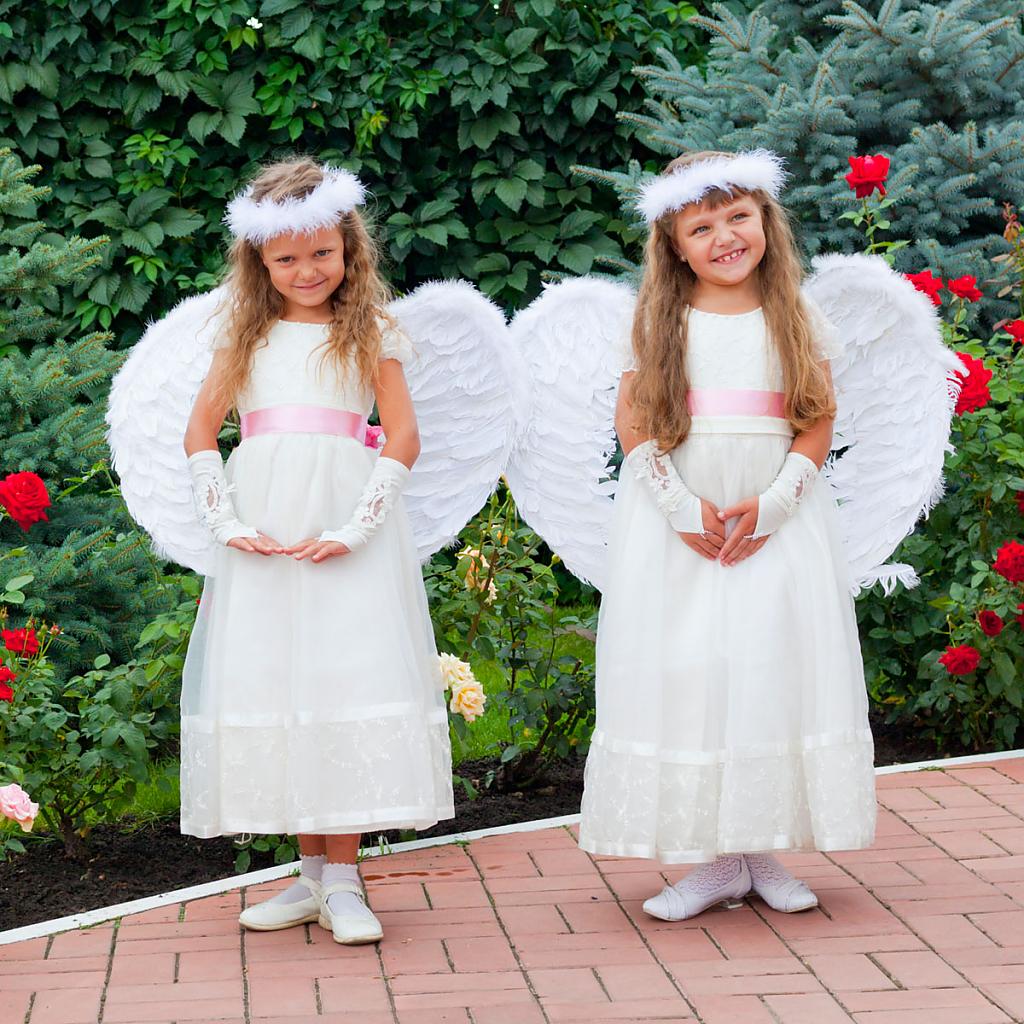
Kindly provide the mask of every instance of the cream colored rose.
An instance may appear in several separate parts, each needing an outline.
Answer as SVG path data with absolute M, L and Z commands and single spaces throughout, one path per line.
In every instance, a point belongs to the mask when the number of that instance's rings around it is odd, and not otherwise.
M 486 701 L 486 696 L 480 683 L 474 678 L 473 680 L 453 689 L 449 706 L 452 711 L 461 714 L 467 722 L 472 722 L 484 713 Z
M 487 583 L 487 577 L 489 569 L 489 562 L 477 548 L 466 547 L 459 554 L 460 560 L 466 560 L 466 570 L 464 578 L 464 584 L 467 590 L 483 590 Z
M 446 652 L 439 654 L 438 658 L 442 683 L 442 689 L 455 691 L 458 687 L 477 682 L 469 664 Z

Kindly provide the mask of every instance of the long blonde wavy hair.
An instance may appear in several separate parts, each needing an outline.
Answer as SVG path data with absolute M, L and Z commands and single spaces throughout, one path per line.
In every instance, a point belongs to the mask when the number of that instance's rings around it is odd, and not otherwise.
M 343 239 L 344 279 L 330 297 L 332 316 L 320 366 L 329 358 L 340 372 L 351 356 L 365 385 L 370 386 L 376 380 L 382 337 L 382 323 L 393 327 L 393 321 L 385 308 L 392 294 L 379 273 L 379 250 L 362 217 L 356 210 L 340 216 L 338 226 Z M 229 250 L 226 307 L 226 329 L 229 340 L 228 358 L 216 388 L 218 398 L 234 406 L 249 381 L 256 349 L 264 343 L 268 332 L 284 311 L 284 299 L 274 287 L 258 246 L 243 238 L 237 238 Z M 323 168 L 310 157 L 298 157 L 264 166 L 252 181 L 252 199 L 277 201 L 307 196 L 324 178 Z
M 632 344 L 638 368 L 631 385 L 630 397 L 637 430 L 656 440 L 663 452 L 682 444 L 690 431 L 691 419 L 686 400 L 690 385 L 686 369 L 689 313 L 697 276 L 675 251 L 672 232 L 675 213 L 668 213 L 654 223 L 646 244 L 641 283 L 632 328 Z M 766 192 L 713 190 L 701 201 L 714 209 L 743 195 L 752 195 L 761 208 L 766 245 L 765 254 L 756 271 L 760 276 L 763 316 L 783 369 L 786 417 L 796 433 L 809 428 L 821 419 L 836 414 L 829 381 L 816 356 L 812 322 L 801 295 L 802 269 L 786 211 Z M 732 154 L 696 151 L 676 158 L 662 172 L 666 175 L 695 161 Z

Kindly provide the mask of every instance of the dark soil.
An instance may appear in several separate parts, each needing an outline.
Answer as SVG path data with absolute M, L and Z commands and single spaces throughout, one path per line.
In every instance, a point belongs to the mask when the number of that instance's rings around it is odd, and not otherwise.
M 0 864 L 0 931 L 232 876 L 237 849 L 230 838 L 203 840 L 180 835 L 176 816 L 159 820 L 97 827 L 90 836 L 87 859 L 83 862 L 68 861 L 59 842 L 47 839 L 29 842 L 27 853 Z M 415 835 L 421 838 L 577 813 L 583 784 L 583 760 L 575 758 L 555 764 L 540 785 L 528 790 L 502 792 L 495 786 L 486 789 L 487 776 L 497 768 L 494 761 L 463 762 L 456 771 L 476 786 L 480 795 L 471 801 L 462 786 L 456 787 L 456 817 Z M 908 726 L 888 726 L 873 718 L 877 764 L 907 763 L 939 757 L 930 743 Z M 254 853 L 250 871 L 272 865 L 270 855 Z M 384 838 L 392 844 L 414 836 L 391 831 Z M 949 749 L 942 756 L 973 753 L 966 749 Z M 363 841 L 375 844 L 378 837 L 367 835 Z

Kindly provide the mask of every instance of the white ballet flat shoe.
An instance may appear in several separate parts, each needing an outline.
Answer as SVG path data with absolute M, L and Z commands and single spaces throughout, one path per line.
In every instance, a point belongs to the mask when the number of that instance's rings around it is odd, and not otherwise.
M 672 886 L 667 886 L 661 893 L 644 901 L 642 908 L 648 915 L 664 921 L 678 921 L 693 918 L 718 903 L 733 910 L 751 890 L 751 879 L 746 863 L 740 857 L 740 868 L 735 877 L 708 891 L 699 892 L 687 887 L 688 876 Z
M 240 924 L 248 930 L 261 931 L 270 931 L 284 929 L 319 920 L 321 883 L 301 875 L 295 880 L 311 891 L 312 895 L 308 898 L 287 904 L 275 903 L 268 901 L 246 908 L 239 917 Z
M 750 871 L 752 891 L 757 895 L 773 910 L 784 913 L 795 913 L 815 908 L 818 904 L 818 899 L 804 882 L 794 877 L 773 858 L 767 855 L 758 855 L 758 859 L 766 867 Z M 749 856 L 744 859 L 749 862 L 753 857 Z
M 383 938 L 383 931 L 379 921 L 370 911 L 363 888 L 357 883 L 342 881 L 323 887 L 318 921 L 321 927 L 332 932 L 335 943 L 354 945 L 378 942 Z M 332 913 L 328 905 L 328 899 L 333 893 L 346 892 L 356 895 L 368 912 L 364 915 L 357 915 Z

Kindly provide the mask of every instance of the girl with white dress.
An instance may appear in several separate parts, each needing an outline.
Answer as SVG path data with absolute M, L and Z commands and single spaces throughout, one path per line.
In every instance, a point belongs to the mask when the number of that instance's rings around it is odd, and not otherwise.
M 785 212 L 777 201 L 784 178 L 780 159 L 761 150 L 751 154 L 700 153 L 679 157 L 642 194 L 641 208 L 651 226 L 631 336 L 632 361 L 620 384 L 615 426 L 626 455 L 615 503 L 597 644 L 597 723 L 587 763 L 579 844 L 592 853 L 701 865 L 643 904 L 648 915 L 677 921 L 754 892 L 776 910 L 791 912 L 816 906 L 816 896 L 774 859 L 773 851 L 860 849 L 873 841 L 875 817 L 873 750 L 856 622 L 834 500 L 818 474 L 830 448 L 835 407 L 829 369 L 833 341 L 822 313 L 800 294 L 801 268 Z
M 206 584 L 184 671 L 181 740 L 181 831 L 203 837 L 249 832 L 299 834 L 302 874 L 288 890 L 240 915 L 244 927 L 266 931 L 318 920 L 341 943 L 377 942 L 383 931 L 366 903 L 356 864 L 361 832 L 397 828 L 424 829 L 453 814 L 448 723 L 423 584 L 401 491 L 419 451 L 418 429 L 402 369 L 410 344 L 385 310 L 388 293 L 377 271 L 376 248 L 356 209 L 364 190 L 353 175 L 301 159 L 266 167 L 229 207 L 227 221 L 234 235 L 223 330 L 188 424 L 185 445 L 199 514 L 219 542 L 216 571 Z M 240 415 L 241 440 L 223 466 L 216 438 L 231 408 Z M 386 441 L 379 454 L 367 444 L 367 418 L 375 402 Z

